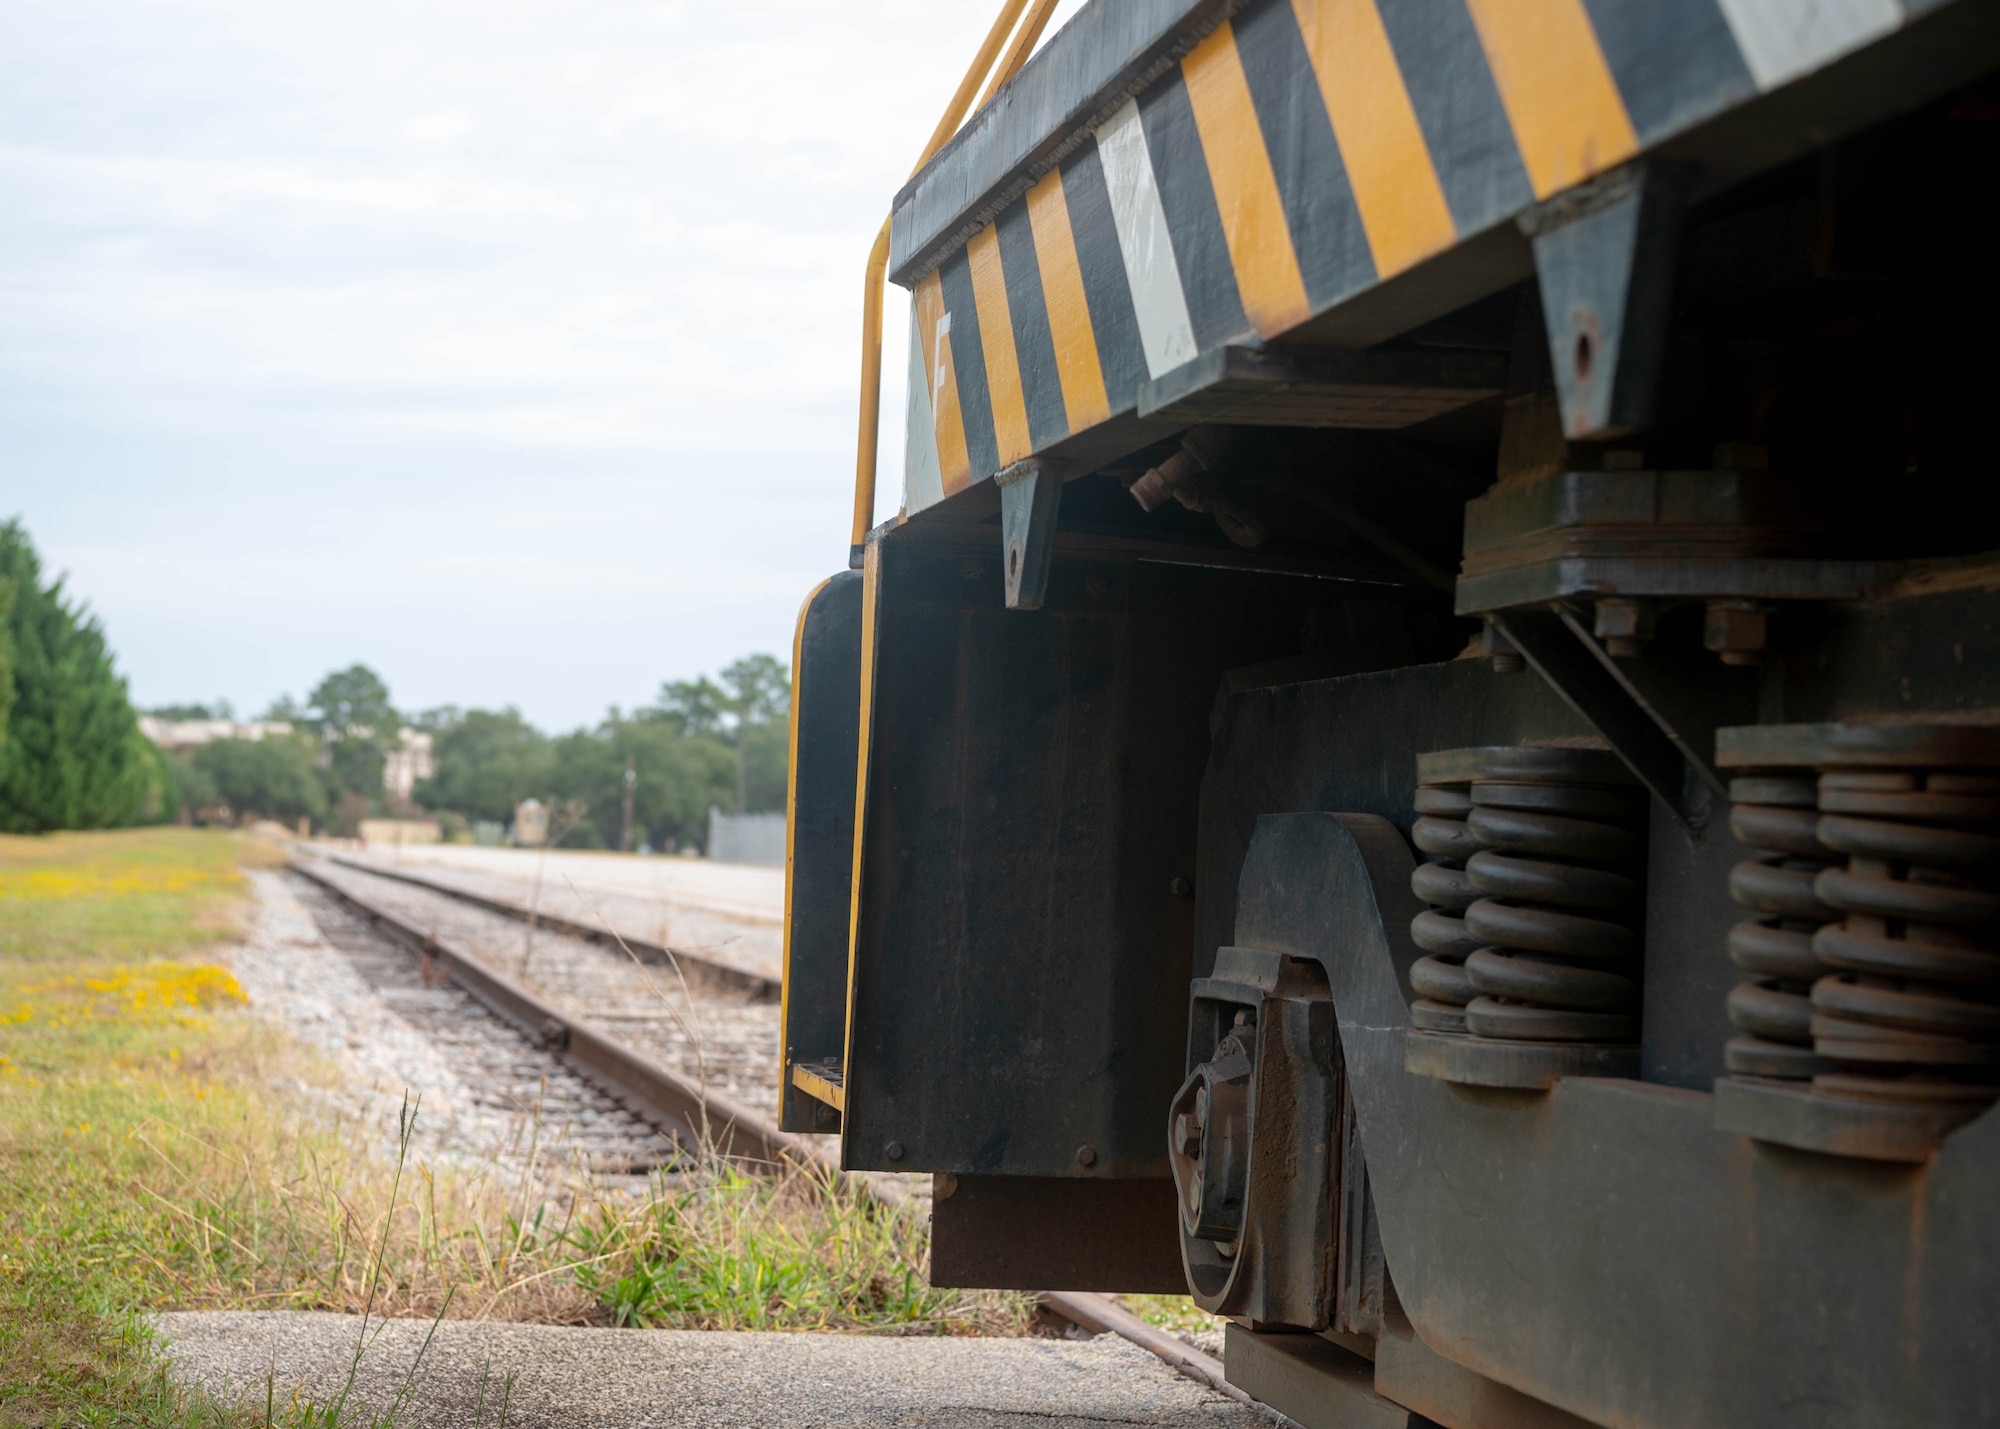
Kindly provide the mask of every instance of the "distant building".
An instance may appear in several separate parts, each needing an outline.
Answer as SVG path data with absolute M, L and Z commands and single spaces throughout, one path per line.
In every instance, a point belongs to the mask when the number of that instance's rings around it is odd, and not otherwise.
M 412 819 L 362 819 L 359 824 L 359 835 L 364 845 L 381 846 L 438 844 L 441 840 L 441 827 L 436 821 Z
M 538 800 L 531 798 L 516 804 L 511 839 L 516 847 L 540 847 L 547 842 L 549 831 L 549 809 Z
M 416 782 L 432 777 L 434 771 L 432 752 L 433 738 L 431 734 L 404 727 L 400 732 L 397 746 L 386 751 L 383 780 L 385 795 L 391 803 L 409 803 Z
M 293 725 L 284 721 L 237 721 L 226 719 L 168 720 L 142 714 L 138 720 L 141 732 L 158 747 L 168 752 L 186 752 L 218 740 L 239 739 L 258 741 L 268 737 L 283 737 L 293 733 Z
M 285 721 L 237 721 L 225 719 L 167 720 L 143 714 L 138 721 L 142 734 L 166 752 L 185 753 L 215 741 L 229 739 L 259 740 L 292 735 L 295 726 Z M 385 799 L 393 805 L 410 803 L 415 784 L 434 774 L 432 734 L 403 727 L 394 746 L 385 751 L 383 782 Z M 330 749 L 322 750 L 319 762 L 323 768 L 330 763 Z M 359 728 L 352 732 L 364 737 L 370 732 Z

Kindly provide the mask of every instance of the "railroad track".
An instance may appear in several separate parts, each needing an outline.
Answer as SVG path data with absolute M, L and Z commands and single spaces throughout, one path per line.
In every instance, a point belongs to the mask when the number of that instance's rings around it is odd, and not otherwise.
M 549 999 L 453 940 L 345 879 L 333 876 L 317 860 L 293 859 L 293 871 L 317 884 L 380 930 L 441 970 L 492 1013 L 511 1025 L 583 1079 L 597 1086 L 628 1110 L 688 1146 L 708 1145 L 730 1160 L 769 1167 L 786 1161 L 803 1166 L 825 1168 L 828 1159 L 806 1139 L 780 1130 L 771 1119 L 715 1087 L 706 1086 L 609 1034 L 604 1028 Z M 373 869 L 352 870 L 380 878 Z
M 701 950 L 680 947 L 536 909 L 402 869 L 394 869 L 377 863 L 332 855 L 327 860 L 337 866 L 396 881 L 441 894 L 519 922 L 528 923 L 603 946 L 623 949 L 642 961 L 676 968 L 693 990 L 710 993 L 732 993 L 774 1003 L 780 999 L 781 981 L 705 955 Z
M 421 888 L 430 895 L 454 898 L 513 921 L 520 910 L 416 877 L 343 860 L 294 858 L 290 867 L 417 958 L 426 972 L 447 978 L 629 1114 L 688 1147 L 710 1146 L 719 1154 L 753 1169 L 775 1170 L 785 1163 L 835 1175 L 832 1158 L 811 1139 L 784 1132 L 763 1112 L 712 1087 L 703 1086 L 529 986 L 403 909 L 393 908 L 350 877 L 357 874 Z M 1045 1308 L 1091 1333 L 1113 1333 L 1156 1355 L 1180 1373 L 1287 1425 L 1282 1415 L 1250 1399 L 1224 1379 L 1222 1363 L 1124 1309 L 1106 1295 L 1053 1291 L 1038 1296 Z M 755 996 L 758 990 L 741 982 L 724 984 L 741 996 Z M 660 947 L 660 963 L 687 956 Z M 581 938 L 568 926 L 549 929 Z

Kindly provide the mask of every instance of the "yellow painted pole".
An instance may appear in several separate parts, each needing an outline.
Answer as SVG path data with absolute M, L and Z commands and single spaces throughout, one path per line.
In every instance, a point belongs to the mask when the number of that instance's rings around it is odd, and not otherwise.
M 890 220 L 885 219 L 872 246 L 864 275 L 863 344 L 857 458 L 849 566 L 858 568 L 867 533 L 872 525 L 875 499 L 882 356 L 883 297 L 890 239 Z
M 882 304 L 890 238 L 890 221 L 886 219 L 870 251 L 864 278 L 863 342 L 855 492 L 849 563 L 857 569 L 874 512 L 881 380 Z M 1006 0 L 911 172 L 916 173 L 938 152 L 957 130 L 1008 35 L 1012 32 L 1029 0 Z M 1036 0 L 1035 11 L 998 71 L 981 104 L 1019 69 L 1055 6 L 1057 0 Z

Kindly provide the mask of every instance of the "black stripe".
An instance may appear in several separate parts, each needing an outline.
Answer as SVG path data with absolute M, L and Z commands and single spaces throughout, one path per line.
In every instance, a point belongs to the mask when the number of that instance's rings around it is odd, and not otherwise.
M 1095 138 L 1090 138 L 1061 167 L 1063 192 L 1109 405 L 1114 414 L 1135 406 L 1139 388 L 1149 376 L 1129 285 Z
M 1180 68 L 1170 70 L 1139 99 L 1139 108 L 1161 205 L 1165 215 L 1197 348 L 1202 351 L 1254 332 L 1243 309 L 1205 158 Z
M 1509 217 L 1535 199 L 1508 120 L 1464 0 L 1379 0 L 1378 8 L 1459 235 L 1465 238 Z
M 1032 446 L 1037 450 L 1068 435 L 1069 431 L 1036 251 L 1025 197 L 1004 210 L 997 222 L 997 239 L 1014 336 L 1017 363 Z
M 941 292 L 950 321 L 951 357 L 973 480 L 991 476 L 998 468 L 997 441 L 990 403 L 979 323 L 966 250 L 962 247 L 940 265 Z
M 1277 183 L 1310 305 L 1316 312 L 1376 281 L 1377 274 L 1360 215 L 1306 47 L 1289 0 L 1252 0 L 1231 22 L 1238 51 Z
M 1624 0 L 1585 0 L 1585 7 L 1640 141 L 1649 144 L 1660 135 L 1678 130 L 1757 94 L 1756 86 L 1716 0 L 1679 0 L 1672 5 Z

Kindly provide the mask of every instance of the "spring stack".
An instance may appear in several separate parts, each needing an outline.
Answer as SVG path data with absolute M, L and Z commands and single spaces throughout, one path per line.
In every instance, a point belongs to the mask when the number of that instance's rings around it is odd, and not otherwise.
M 1784 770 L 1741 774 L 1730 782 L 1732 834 L 1760 856 L 1737 864 L 1729 879 L 1733 901 L 1757 914 L 1733 926 L 1727 944 L 1731 960 L 1752 977 L 1734 987 L 1727 1001 L 1727 1015 L 1738 1033 L 1726 1045 L 1724 1061 L 1733 1074 L 1804 1081 L 1833 1067 L 1813 1051 L 1811 986 L 1828 969 L 1813 952 L 1812 934 L 1839 915 L 1814 893 L 1815 876 L 1839 857 L 1818 841 L 1818 779 L 1812 771 Z
M 1467 879 L 1482 896 L 1464 911 L 1465 928 L 1482 946 L 1465 960 L 1465 973 L 1478 996 L 1466 1007 L 1467 1030 L 1476 1037 L 1509 1041 L 1636 1043 L 1639 1025 L 1644 799 L 1622 761 L 1606 750 L 1520 747 L 1485 751 L 1473 786 L 1467 825 L 1482 847 L 1466 864 Z
M 1479 749 L 1441 751 L 1419 756 L 1413 840 L 1426 859 L 1412 874 L 1412 889 L 1431 907 L 1412 920 L 1412 939 L 1426 954 L 1411 967 L 1410 980 L 1418 996 L 1411 1009 L 1412 1025 L 1420 1030 L 1467 1033 L 1465 1008 L 1477 995 L 1464 971 L 1465 959 L 1484 945 L 1465 929 L 1463 911 L 1482 896 L 1465 873 L 1466 863 L 1481 847 L 1465 823 L 1472 809 L 1471 786 Z
M 1427 954 L 1412 967 L 1412 1027 L 1422 1031 L 1466 1034 L 1475 1041 L 1623 1044 L 1638 1040 L 1645 799 L 1621 760 L 1605 750 L 1531 746 L 1498 746 L 1440 752 L 1420 758 L 1416 844 L 1431 859 L 1413 874 L 1413 890 L 1433 906 L 1413 922 L 1412 938 Z
M 1946 727 L 1934 759 L 1900 768 L 1823 766 L 1818 788 L 1818 839 L 1846 862 L 1818 873 L 1814 886 L 1820 900 L 1845 916 L 1814 933 L 1812 950 L 1830 970 L 1811 987 L 1811 1029 L 1815 1053 L 1833 1066 L 1814 1075 L 1815 1090 L 1864 1099 L 1947 1107 L 1982 1107 L 2000 1096 L 2000 866 L 2000 757 L 1968 769 L 1964 733 Z

